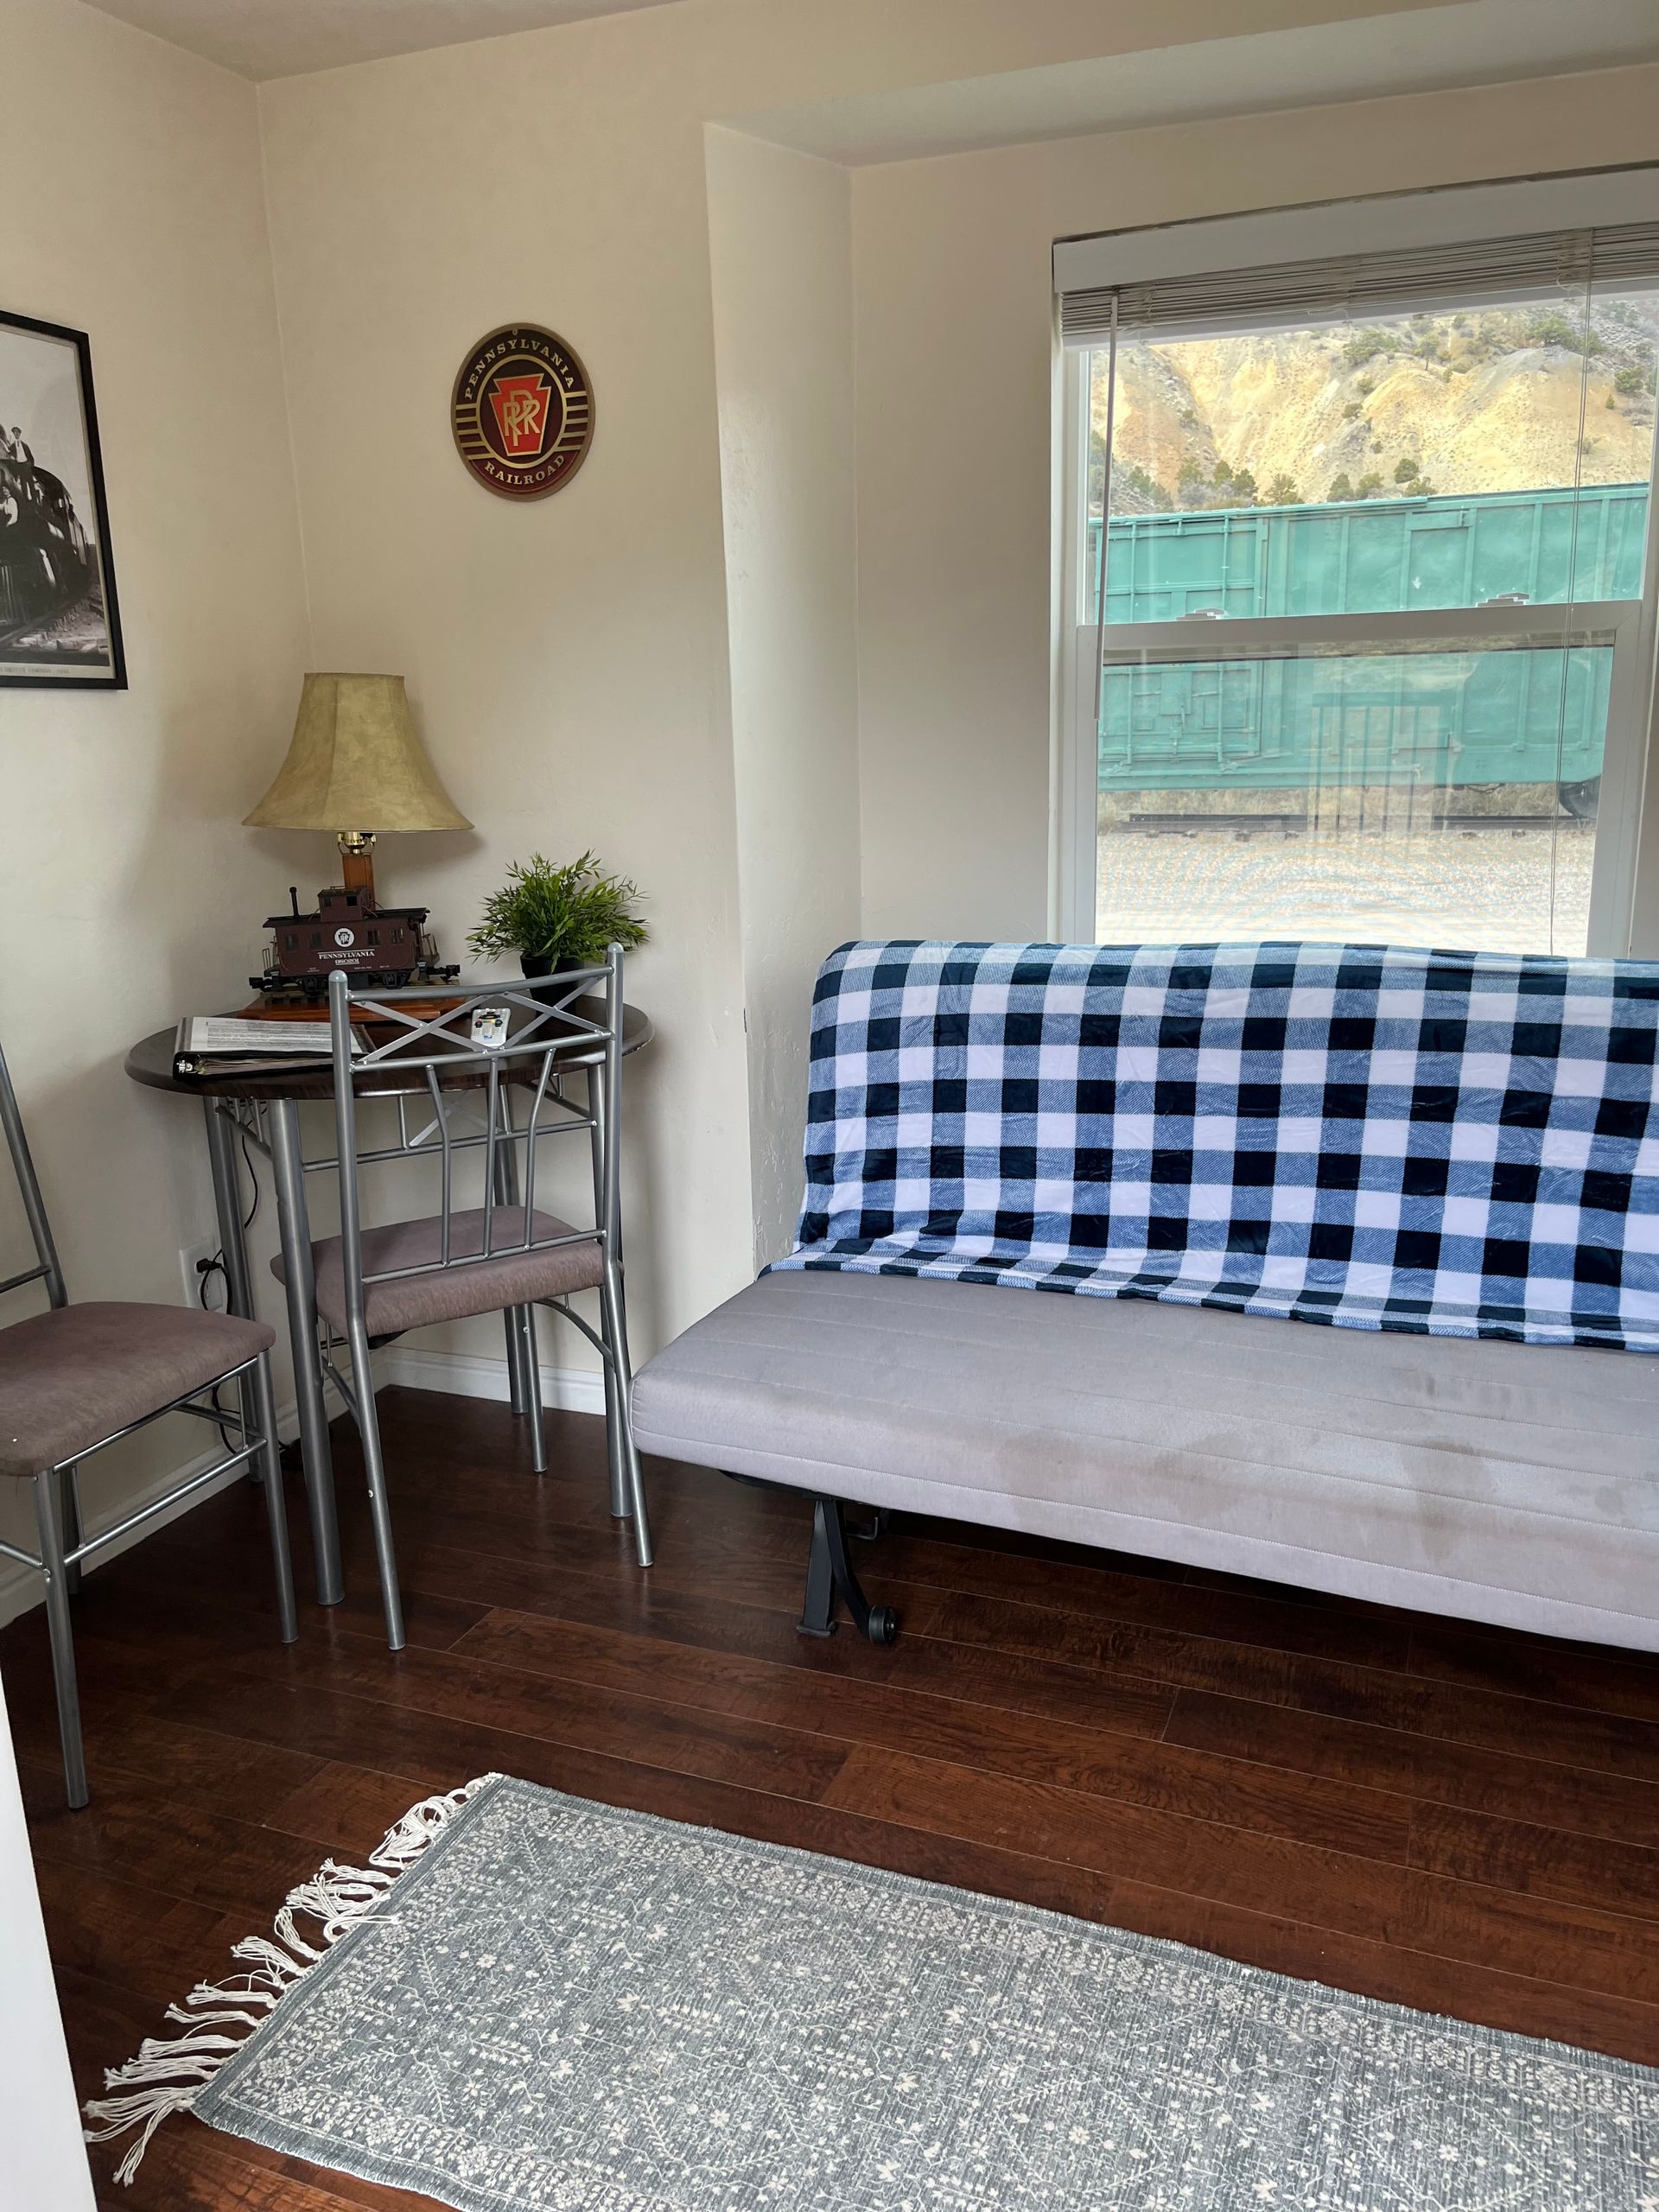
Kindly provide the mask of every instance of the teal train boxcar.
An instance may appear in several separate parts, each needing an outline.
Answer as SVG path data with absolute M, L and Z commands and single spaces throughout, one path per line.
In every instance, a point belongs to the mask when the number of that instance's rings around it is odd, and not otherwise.
M 1099 761 L 1101 789 L 1286 789 L 1328 783 L 1442 785 L 1557 783 L 1574 811 L 1592 809 L 1601 763 L 1611 660 L 1611 647 L 1386 653 L 1108 669 L 1103 683 Z M 1555 492 L 1426 498 L 1114 518 L 1105 607 L 1109 624 L 1171 620 L 1213 609 L 1237 618 L 1455 607 L 1514 594 L 1538 605 L 1639 596 L 1647 523 L 1647 486 L 1635 484 Z M 1097 584 L 1099 523 L 1090 525 L 1091 585 Z

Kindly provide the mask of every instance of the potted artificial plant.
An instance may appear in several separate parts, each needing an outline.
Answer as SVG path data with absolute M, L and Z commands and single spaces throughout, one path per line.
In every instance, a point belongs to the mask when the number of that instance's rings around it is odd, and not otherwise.
M 494 957 L 518 952 L 524 976 L 531 977 L 602 964 L 612 943 L 631 949 L 645 942 L 648 931 L 633 909 L 639 894 L 633 880 L 604 872 L 589 851 L 573 862 L 556 868 L 539 854 L 510 866 L 505 884 L 486 901 L 479 927 L 469 933 L 468 944 L 480 953 Z

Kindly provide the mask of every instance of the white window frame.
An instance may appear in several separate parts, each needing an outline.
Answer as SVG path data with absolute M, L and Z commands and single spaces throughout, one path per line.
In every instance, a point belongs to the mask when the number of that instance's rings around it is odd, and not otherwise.
M 1587 930 L 1587 950 L 1604 957 L 1624 957 L 1630 950 L 1649 763 L 1659 741 L 1659 702 L 1655 696 L 1655 658 L 1659 642 L 1659 444 L 1650 458 L 1648 533 L 1641 599 L 1303 616 L 1183 619 L 1157 622 L 1097 624 L 1084 604 L 1087 563 L 1086 455 L 1090 350 L 1072 347 L 1065 353 L 1060 440 L 1062 534 L 1058 760 L 1054 797 L 1056 870 L 1052 902 L 1058 933 L 1065 940 L 1092 944 L 1096 930 L 1098 770 L 1096 670 L 1108 645 L 1113 665 L 1216 660 L 1223 631 L 1235 645 L 1228 657 L 1246 660 L 1274 647 L 1290 654 L 1307 645 L 1420 645 L 1438 637 L 1479 641 L 1529 638 L 1553 648 L 1592 631 L 1614 651 Z

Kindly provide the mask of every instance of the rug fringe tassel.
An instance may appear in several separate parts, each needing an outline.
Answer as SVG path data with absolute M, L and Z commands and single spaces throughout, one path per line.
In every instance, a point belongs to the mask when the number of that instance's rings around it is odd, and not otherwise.
M 136 2057 L 105 2074 L 106 2088 L 126 2093 L 87 2102 L 86 2140 L 98 2143 L 139 2130 L 115 2173 L 118 2182 L 130 2184 L 156 2128 L 170 2114 L 192 2109 L 202 2088 L 346 1934 L 386 1904 L 400 1875 L 417 1862 L 461 1807 L 497 1777 L 483 1776 L 453 1791 L 427 1798 L 411 1808 L 389 1831 L 365 1868 L 346 1867 L 328 1859 L 312 1878 L 291 1891 L 274 1919 L 272 1937 L 250 1936 L 235 1944 L 231 1956 L 248 1969 L 215 1984 L 200 1983 L 182 2003 L 169 2008 L 165 2018 L 185 2026 L 187 2032 L 169 2039 L 146 2039 Z M 316 1923 L 321 1933 L 315 1942 L 299 1933 L 298 1918 Z

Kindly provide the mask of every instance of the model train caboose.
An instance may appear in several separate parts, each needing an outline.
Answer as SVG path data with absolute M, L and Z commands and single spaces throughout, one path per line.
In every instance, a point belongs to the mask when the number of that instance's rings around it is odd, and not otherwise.
M 435 943 L 424 929 L 429 910 L 419 908 L 380 909 L 369 891 L 331 887 L 319 891 L 317 912 L 301 914 L 296 888 L 290 888 L 291 912 L 268 918 L 265 926 L 274 933 L 265 952 L 264 973 L 250 980 L 254 988 L 268 994 L 320 1001 L 327 995 L 329 976 L 337 968 L 372 988 L 386 988 L 454 979 L 460 969 L 439 964 Z

